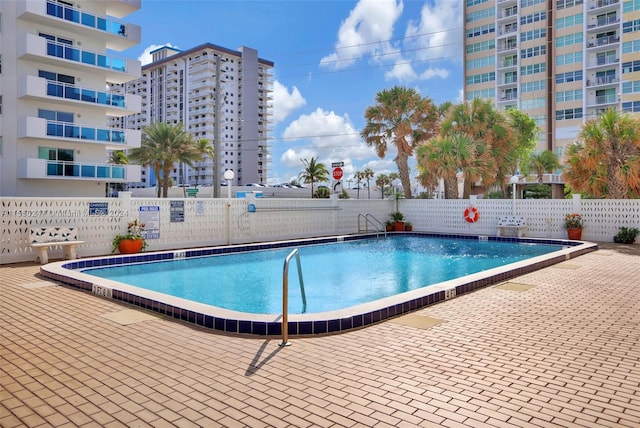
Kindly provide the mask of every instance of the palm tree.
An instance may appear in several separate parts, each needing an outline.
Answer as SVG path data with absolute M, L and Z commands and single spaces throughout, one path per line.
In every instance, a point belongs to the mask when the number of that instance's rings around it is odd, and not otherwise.
M 529 160 L 526 165 L 527 169 L 536 173 L 538 179 L 538 183 L 543 184 L 543 176 L 545 172 L 551 172 L 561 167 L 561 165 L 556 155 L 551 151 L 545 150 L 537 153 L 532 153 L 529 158 Z
M 215 147 L 206 139 L 198 139 L 195 143 L 196 150 L 201 158 L 198 163 L 206 162 L 207 158 L 214 159 L 215 155 Z M 196 171 L 196 177 L 195 184 L 197 188 L 199 181 L 199 175 L 200 175 L 198 171 Z
M 442 136 L 431 139 L 428 143 L 420 146 L 417 151 L 419 178 L 425 187 L 433 186 L 439 178 L 443 179 L 445 187 L 445 199 L 455 199 L 459 197 L 458 190 L 458 181 L 457 177 L 458 171 L 463 171 L 465 178 L 465 183 L 472 178 L 481 175 L 481 169 L 485 169 L 489 159 L 488 151 L 479 148 L 482 144 L 475 142 L 468 134 L 454 131 Z
M 421 141 L 426 141 L 437 133 L 437 125 L 439 121 L 439 113 L 437 108 L 429 98 L 422 98 L 415 89 L 395 86 L 391 89 L 378 92 L 375 99 L 376 104 L 367 108 L 364 115 L 367 122 L 361 134 L 367 145 L 375 147 L 378 156 L 383 159 L 390 143 L 396 147 L 397 153 L 395 160 L 406 197 L 411 198 L 410 170 L 408 164 L 408 158 L 413 155 L 414 146 Z
M 384 199 L 385 193 L 385 186 L 389 186 L 391 184 L 391 180 L 388 175 L 384 174 L 379 174 L 376 179 L 375 184 L 381 188 L 381 199 Z
M 370 168 L 366 168 L 363 172 L 363 178 L 366 180 L 367 184 L 368 195 L 368 199 L 370 199 L 370 179 L 374 177 L 375 173 Z
M 564 172 L 565 180 L 575 192 L 585 192 L 593 197 L 600 198 L 623 199 L 640 198 L 640 119 L 627 114 L 610 109 L 596 119 L 591 119 L 584 124 L 579 135 L 580 141 L 568 147 L 567 154 L 567 166 Z
M 175 124 L 157 122 L 143 127 L 141 147 L 132 149 L 129 155 L 130 159 L 143 165 L 150 165 L 153 169 L 159 187 L 161 179 L 162 187 L 162 197 L 167 199 L 170 178 L 169 173 L 176 163 L 182 162 L 192 167 L 193 162 L 201 158 L 196 149 L 193 137 L 186 131 L 181 123 Z M 158 186 L 158 198 L 161 190 Z
M 301 182 L 306 183 L 311 183 L 311 196 L 313 199 L 314 193 L 314 183 L 328 181 L 329 173 L 326 167 L 323 163 L 319 163 L 315 157 L 313 157 L 309 160 L 305 159 L 301 159 L 305 167 L 303 171 L 299 174 L 299 178 Z
M 464 176 L 464 188 L 463 197 L 468 198 L 471 192 L 471 184 L 481 179 L 484 186 L 489 186 L 496 182 L 506 183 L 506 177 L 512 175 L 517 165 L 517 158 L 519 153 L 516 149 L 518 145 L 517 135 L 512 124 L 503 113 L 495 109 L 491 100 L 477 98 L 472 101 L 457 105 L 451 108 L 447 117 L 441 125 L 440 135 L 445 137 L 448 133 L 455 132 L 466 134 L 476 145 L 472 156 L 468 158 L 469 162 L 462 166 L 462 172 Z
M 364 172 L 362 171 L 356 171 L 354 174 L 355 180 L 356 178 L 357 194 L 357 199 L 359 199 L 360 188 L 360 184 L 363 179 L 364 181 Z

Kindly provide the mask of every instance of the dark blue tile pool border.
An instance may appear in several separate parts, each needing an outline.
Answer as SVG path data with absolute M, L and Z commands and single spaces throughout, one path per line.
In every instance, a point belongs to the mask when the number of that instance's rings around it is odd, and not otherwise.
M 278 322 L 269 322 L 229 319 L 201 313 L 178 307 L 119 290 L 113 289 L 112 299 L 155 312 L 176 320 L 216 331 L 241 335 L 278 336 L 282 334 L 282 324 Z M 374 234 L 366 234 L 291 241 L 241 245 L 230 247 L 220 247 L 192 250 L 182 250 L 70 261 L 62 265 L 65 269 L 74 270 L 123 264 L 144 263 L 174 259 L 177 252 L 183 253 L 185 258 L 280 248 L 366 239 L 377 236 Z M 445 300 L 445 291 L 439 291 L 395 305 L 343 318 L 311 321 L 288 321 L 288 332 L 289 336 L 309 336 L 338 333 L 365 327 Z M 553 258 L 457 286 L 456 295 L 468 293 L 566 260 L 566 255 L 560 255 Z M 565 247 L 581 245 L 581 242 L 557 239 L 539 239 L 412 232 L 389 233 L 393 236 L 417 236 L 476 240 L 483 239 L 491 241 L 516 242 L 561 245 Z M 62 284 L 92 293 L 93 283 L 49 272 L 41 268 L 41 274 Z M 597 245 L 570 254 L 572 258 L 597 249 Z

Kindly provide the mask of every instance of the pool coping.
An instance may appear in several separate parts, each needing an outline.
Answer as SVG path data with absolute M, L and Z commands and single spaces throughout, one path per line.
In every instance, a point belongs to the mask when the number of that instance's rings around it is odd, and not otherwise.
M 358 234 L 304 239 L 165 251 L 127 255 L 106 256 L 56 262 L 41 266 L 40 274 L 61 284 L 145 309 L 184 322 L 215 331 L 233 334 L 259 336 L 282 336 L 282 314 L 255 314 L 234 311 L 192 301 L 86 274 L 73 269 L 167 260 L 279 248 L 295 247 L 299 245 L 330 243 L 376 237 L 376 234 Z M 429 233 L 423 232 L 393 232 L 388 235 L 416 236 L 561 245 L 562 249 L 554 252 L 454 279 L 352 307 L 333 311 L 304 314 L 288 314 L 288 336 L 308 336 L 334 334 L 365 327 L 421 308 L 561 262 L 598 249 L 598 245 L 592 242 L 557 239 L 527 238 Z

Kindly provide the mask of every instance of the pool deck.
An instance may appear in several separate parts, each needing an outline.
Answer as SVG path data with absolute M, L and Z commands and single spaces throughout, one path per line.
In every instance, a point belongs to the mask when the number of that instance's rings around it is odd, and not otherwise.
M 280 339 L 248 338 L 213 333 L 87 293 L 58 285 L 39 276 L 39 265 L 27 263 L 0 266 L 0 427 L 170 427 L 262 427 L 406 427 L 417 426 L 480 427 L 640 427 L 640 247 L 600 243 L 600 250 L 360 330 L 329 336 L 291 339 L 292 346 L 278 347 Z

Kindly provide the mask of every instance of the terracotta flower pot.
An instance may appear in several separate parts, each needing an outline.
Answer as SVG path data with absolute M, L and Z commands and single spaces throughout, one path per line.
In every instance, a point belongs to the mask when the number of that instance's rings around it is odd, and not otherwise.
M 401 221 L 397 221 L 395 222 L 394 223 L 394 231 L 404 231 L 405 225 L 405 223 Z
M 568 239 L 573 240 L 581 240 L 582 230 L 582 228 L 567 228 Z
M 137 253 L 141 251 L 143 246 L 143 239 L 124 239 L 120 241 L 118 248 L 121 254 L 133 254 Z

